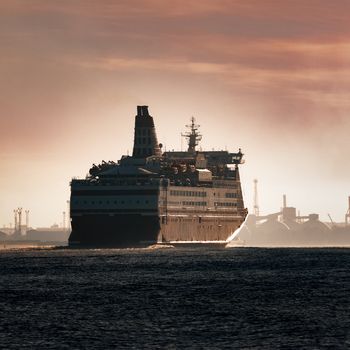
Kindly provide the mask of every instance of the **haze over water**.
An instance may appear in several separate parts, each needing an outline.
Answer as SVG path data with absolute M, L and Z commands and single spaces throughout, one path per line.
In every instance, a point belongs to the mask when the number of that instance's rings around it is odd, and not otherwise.
M 346 349 L 350 347 L 350 251 L 346 249 L 252 249 L 236 248 L 216 250 L 155 249 L 113 250 L 49 250 L 9 251 L 0 253 L 0 289 L 2 321 L 0 325 L 0 347 L 8 349 L 26 348 L 45 349 L 104 349 L 108 348 L 125 349 L 177 349 L 222 349 L 226 348 L 249 349 Z

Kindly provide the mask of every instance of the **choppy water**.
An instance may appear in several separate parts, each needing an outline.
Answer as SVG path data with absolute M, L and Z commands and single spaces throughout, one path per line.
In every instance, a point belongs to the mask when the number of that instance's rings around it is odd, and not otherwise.
M 84 250 L 0 251 L 0 348 L 67 349 L 121 349 L 126 348 L 149 349 L 222 349 L 226 348 L 251 349 L 350 349 L 350 249 L 263 249 L 235 248 L 219 250 L 181 250 L 177 249 L 147 250 Z

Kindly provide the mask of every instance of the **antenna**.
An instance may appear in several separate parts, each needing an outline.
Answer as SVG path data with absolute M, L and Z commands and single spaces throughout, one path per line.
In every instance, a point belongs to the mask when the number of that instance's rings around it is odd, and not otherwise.
M 29 212 L 30 212 L 29 210 L 25 210 L 26 220 L 26 230 L 25 228 L 26 232 L 27 233 L 29 226 Z
M 18 211 L 15 209 L 13 210 L 14 214 L 14 232 L 18 231 L 17 230 L 18 224 L 18 215 L 17 217 Z
M 20 209 L 19 207 L 17 211 L 18 213 L 18 225 L 19 233 L 21 236 L 22 232 L 22 226 L 21 228 L 22 224 L 22 207 L 20 207 Z
M 64 210 L 62 213 L 63 217 L 63 220 L 62 227 L 64 231 L 66 228 L 66 213 Z
M 185 126 L 191 130 L 182 134 L 182 136 L 188 139 L 188 152 L 192 152 L 192 153 L 196 151 L 196 149 L 195 149 L 199 142 L 202 138 L 202 135 L 198 132 L 198 128 L 201 126 L 197 124 L 195 124 L 195 119 L 192 115 L 191 122 L 192 123 Z
M 259 216 L 259 212 L 258 197 L 258 191 L 257 187 L 258 181 L 257 179 L 254 179 L 254 202 L 253 211 L 255 216 Z

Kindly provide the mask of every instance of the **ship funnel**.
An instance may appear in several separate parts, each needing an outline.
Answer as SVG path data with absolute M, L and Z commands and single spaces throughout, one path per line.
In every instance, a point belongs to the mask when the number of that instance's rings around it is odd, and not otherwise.
M 158 143 L 155 129 L 154 124 L 153 117 L 149 115 L 148 106 L 137 106 L 137 114 L 135 117 L 134 144 L 133 149 L 133 158 L 145 158 L 151 156 L 161 156 L 161 150 Z
M 137 116 L 144 116 L 148 117 L 149 116 L 148 107 L 149 106 L 137 106 Z

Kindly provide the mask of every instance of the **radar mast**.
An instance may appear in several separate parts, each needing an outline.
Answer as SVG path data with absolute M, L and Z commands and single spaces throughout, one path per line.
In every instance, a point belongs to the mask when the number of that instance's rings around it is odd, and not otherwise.
M 197 124 L 195 124 L 195 119 L 192 115 L 191 122 L 192 123 L 185 126 L 191 130 L 182 134 L 182 136 L 188 139 L 188 152 L 194 153 L 197 150 L 195 149 L 199 142 L 202 138 L 202 135 L 198 132 L 198 128 L 201 126 Z

